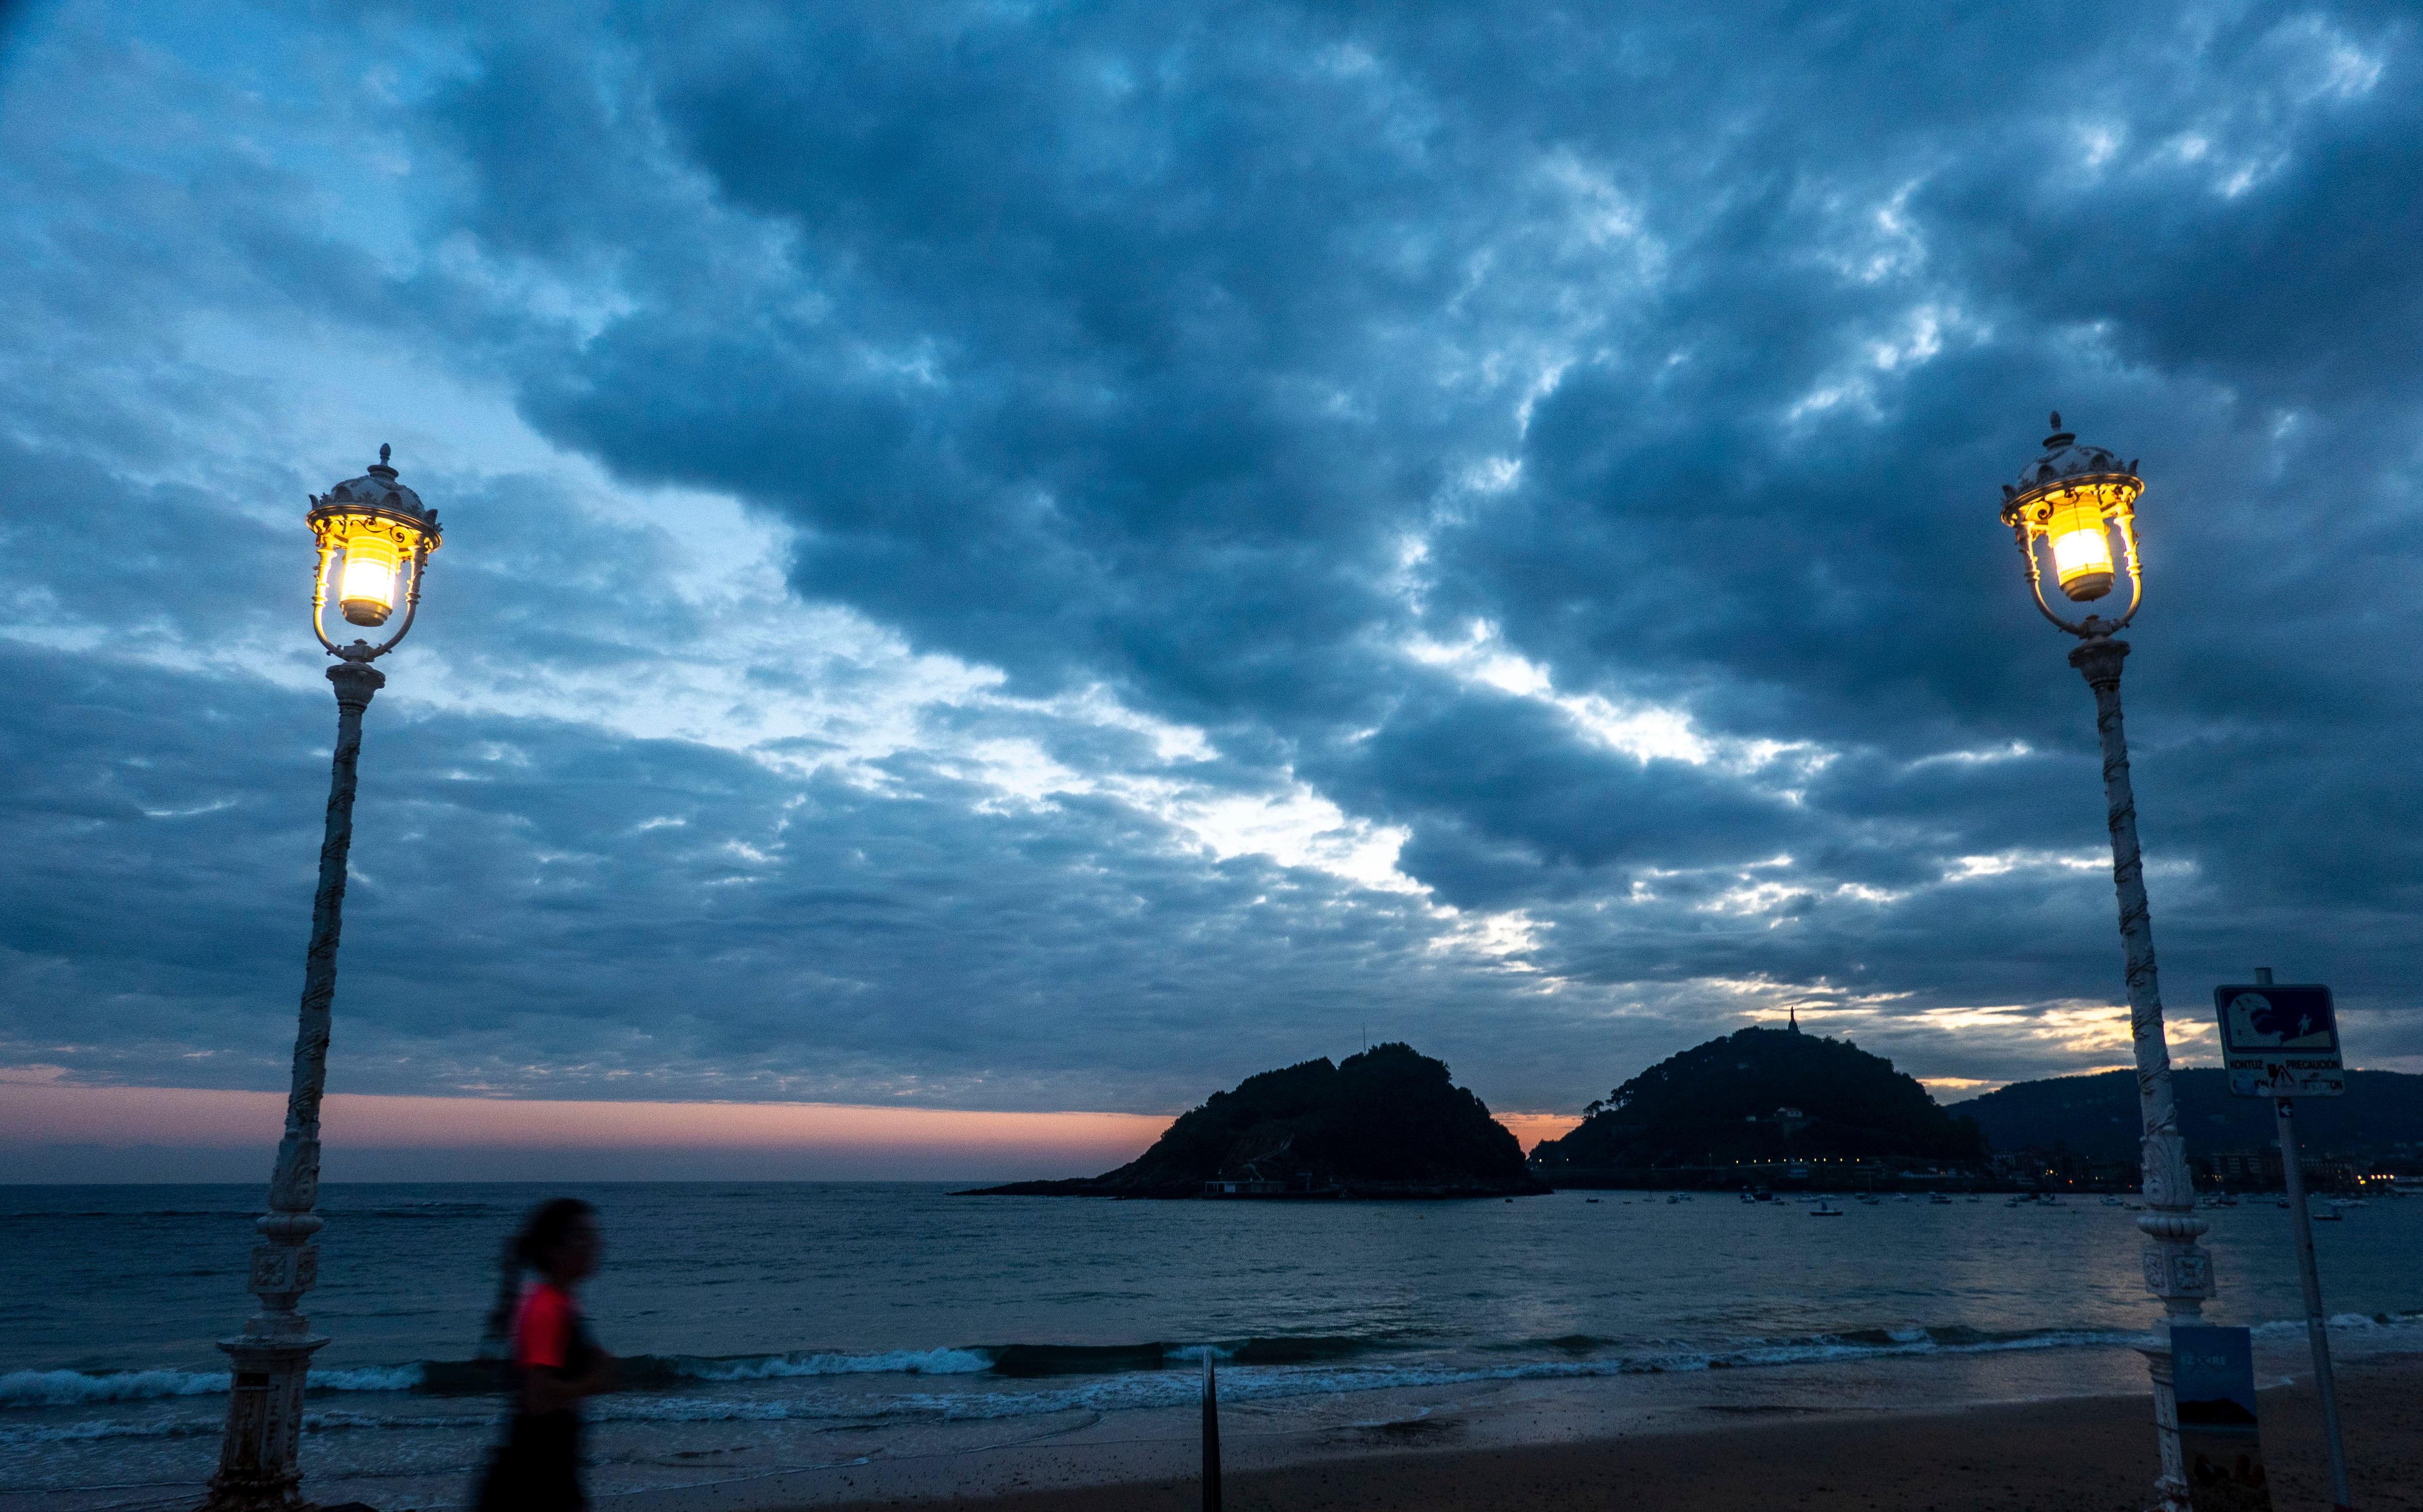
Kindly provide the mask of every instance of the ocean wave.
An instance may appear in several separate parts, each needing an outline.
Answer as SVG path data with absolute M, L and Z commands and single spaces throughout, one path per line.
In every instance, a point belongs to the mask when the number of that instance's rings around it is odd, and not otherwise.
M 230 1377 L 227 1372 L 196 1372 L 163 1368 L 103 1372 L 18 1370 L 0 1375 L 0 1408 L 40 1408 L 221 1393 L 230 1390 Z M 421 1378 L 422 1366 L 416 1363 L 312 1371 L 307 1387 L 313 1392 L 399 1392 L 411 1390 Z
M 626 1381 L 645 1386 L 777 1380 L 785 1378 L 890 1374 L 926 1376 L 992 1375 L 1018 1379 L 1154 1372 L 1198 1362 L 1207 1353 L 1217 1361 L 1241 1365 L 1293 1365 L 1344 1358 L 1384 1345 L 1370 1340 L 1337 1336 L 1257 1336 L 1244 1339 L 1185 1344 L 1152 1342 L 1101 1345 L 1011 1344 L 874 1351 L 807 1350 L 727 1357 L 633 1356 L 620 1361 Z M 480 1362 L 437 1364 L 427 1364 L 421 1390 L 493 1391 L 494 1366 Z
M 2143 1344 L 2148 1335 L 2091 1330 L 2046 1330 L 1997 1339 L 1964 1336 L 1968 1330 L 1877 1330 L 1872 1340 L 1833 1335 L 1740 1342 L 1727 1348 L 1639 1351 L 1592 1360 L 1532 1361 L 1502 1365 L 1339 1363 L 1313 1366 L 1235 1366 L 1222 1374 L 1221 1393 L 1230 1401 L 1252 1401 L 1494 1381 L 1593 1378 L 1627 1375 L 1751 1368 L 1907 1355 Z M 1070 1386 L 1035 1390 L 897 1393 L 845 1400 L 808 1398 L 737 1401 L 704 1396 L 616 1401 L 602 1409 L 605 1418 L 669 1422 L 868 1419 L 907 1414 L 949 1421 L 972 1421 L 1192 1406 L 1200 1388 L 1191 1372 L 1119 1372 Z M 1948 1344 L 1933 1337 L 1937 1331 L 1953 1336 Z
M 127 1439 L 152 1440 L 220 1436 L 224 1430 L 224 1417 L 216 1413 L 181 1418 L 90 1419 L 67 1424 L 0 1424 L 0 1448 Z M 491 1429 L 503 1423 L 504 1413 L 425 1415 L 359 1413 L 336 1410 L 306 1413 L 300 1424 L 305 1432 L 313 1434 L 356 1430 L 437 1430 L 466 1428 Z
M 1257 1400 L 1493 1381 L 1577 1379 L 1631 1375 L 1742 1369 L 1894 1357 L 2062 1348 L 2138 1346 L 2155 1342 L 2151 1332 L 2095 1329 L 2040 1329 L 1991 1334 L 1972 1329 L 1857 1329 L 1853 1334 L 1743 1342 L 1723 1348 L 1631 1352 L 1596 1359 L 1532 1361 L 1497 1366 L 1355 1364 L 1320 1368 L 1240 1368 L 1223 1375 L 1220 1391 L 1227 1400 Z M 1081 1410 L 1106 1412 L 1145 1408 L 1191 1406 L 1200 1390 L 1190 1377 L 1172 1373 L 1156 1376 L 1126 1376 L 1064 1389 L 1027 1393 L 989 1392 L 906 1394 L 892 1398 L 895 1409 L 928 1413 L 949 1420 L 1021 1417 Z M 2359 1329 L 2423 1323 L 2415 1313 L 2370 1317 L 2350 1313 L 2345 1327 Z
M 869 1353 L 806 1352 L 714 1359 L 673 1356 L 674 1374 L 683 1378 L 705 1382 L 727 1382 L 860 1374 L 965 1375 L 994 1370 L 996 1361 L 989 1351 L 943 1346 L 926 1350 L 896 1350 Z
M 2423 1310 L 2372 1314 L 2344 1313 L 2328 1315 L 2327 1326 L 2334 1330 L 2360 1332 L 2423 1325 Z M 2297 1318 L 2277 1320 L 2255 1326 L 2253 1331 L 2259 1335 L 2303 1334 L 2307 1327 L 2306 1319 Z
M 932 1376 L 978 1374 L 995 1370 L 1001 1354 L 1052 1346 L 1005 1346 L 998 1348 L 939 1347 L 872 1352 L 802 1351 L 737 1357 L 632 1356 L 620 1361 L 626 1382 L 642 1387 L 672 1387 L 683 1383 L 734 1383 L 800 1377 L 887 1374 Z M 61 1407 L 225 1393 L 230 1385 L 229 1373 L 159 1367 L 121 1371 L 20 1370 L 0 1374 L 0 1409 Z M 493 1361 L 431 1361 L 311 1371 L 308 1381 L 310 1392 L 420 1393 L 443 1395 L 493 1393 L 499 1389 L 498 1368 Z M 1147 1345 L 1158 1369 L 1164 1345 Z
M 224 1420 L 215 1416 L 206 1419 L 155 1420 L 90 1419 L 74 1423 L 0 1426 L 0 1448 L 124 1439 L 160 1439 L 198 1436 L 224 1432 Z
M 1170 1359 L 1198 1362 L 1207 1349 L 1217 1357 L 1243 1365 L 1273 1365 L 1298 1364 L 1347 1358 L 1377 1350 L 1402 1347 L 1400 1343 L 1355 1336 L 1288 1335 L 1284 1336 L 1254 1336 L 1230 1345 L 1182 1346 L 1170 1350 Z
M 1200 1392 L 1192 1371 L 1142 1364 L 1148 1358 L 1180 1365 L 1209 1354 L 1227 1362 L 1221 1391 L 1231 1400 L 1258 1400 L 1503 1380 L 1582 1379 L 1629 1375 L 1764 1368 L 1848 1361 L 2047 1349 L 2143 1346 L 2156 1343 L 2158 1332 L 2083 1329 L 1994 1330 L 1951 1326 L 1733 1340 L 1720 1346 L 1617 1347 L 1617 1342 L 1579 1334 L 1533 1342 L 1562 1356 L 1490 1364 L 1390 1362 L 1352 1358 L 1374 1346 L 1370 1341 L 1335 1338 L 1120 1346 L 957 1346 L 857 1353 L 828 1351 L 723 1358 L 639 1356 L 648 1386 L 592 1405 L 599 1420 L 681 1423 L 786 1420 L 870 1420 L 905 1414 L 954 1421 L 1185 1406 Z M 54 1408 L 216 1393 L 228 1390 L 228 1374 L 157 1369 L 109 1373 L 22 1370 L 0 1376 L 0 1408 Z M 710 1388 L 881 1375 L 992 1377 L 1008 1388 L 924 1392 L 821 1392 L 734 1399 Z M 106 1420 L 0 1428 L 0 1443 L 218 1431 L 215 1421 Z M 404 1393 L 443 1371 L 492 1367 L 430 1362 L 313 1372 L 314 1392 Z M 498 1413 L 441 1415 L 351 1412 L 331 1409 L 307 1414 L 304 1426 L 312 1432 L 490 1424 Z M 2423 1311 L 2333 1316 L 2332 1330 L 2356 1334 L 2423 1328 Z M 1020 1349 L 1061 1351 L 1026 1357 L 1072 1368 L 1002 1370 L 1001 1356 Z M 2276 1336 L 2304 1330 L 2303 1320 L 2276 1320 L 2254 1326 L 2257 1333 Z M 1057 1376 L 1088 1376 L 1067 1386 L 1009 1387 L 1010 1382 Z
M 190 1372 L 164 1368 L 106 1373 L 18 1370 L 0 1375 L 0 1407 L 53 1407 L 223 1393 L 229 1390 L 231 1378 L 228 1373 Z

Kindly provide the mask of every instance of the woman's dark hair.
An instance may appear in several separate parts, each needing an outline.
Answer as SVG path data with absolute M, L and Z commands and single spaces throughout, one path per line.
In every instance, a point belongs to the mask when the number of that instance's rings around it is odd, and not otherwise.
M 573 1198 L 560 1198 L 549 1201 L 534 1210 L 515 1240 L 515 1252 L 522 1265 L 533 1268 L 543 1268 L 553 1250 L 567 1241 L 579 1220 L 595 1217 L 595 1208 L 584 1201 Z
M 568 1197 L 550 1200 L 533 1210 L 521 1228 L 504 1246 L 498 1293 L 485 1325 L 483 1349 L 508 1342 L 520 1295 L 520 1282 L 523 1270 L 543 1268 L 551 1253 L 568 1240 L 581 1219 L 594 1218 L 595 1208 L 584 1201 Z

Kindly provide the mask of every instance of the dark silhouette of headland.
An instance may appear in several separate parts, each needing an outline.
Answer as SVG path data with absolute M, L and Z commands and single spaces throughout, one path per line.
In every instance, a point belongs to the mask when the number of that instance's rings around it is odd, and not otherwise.
M 2061 1144 L 2078 1154 L 2135 1162 L 2140 1129 L 2134 1073 L 2123 1070 L 2012 1084 L 1953 1106 L 1953 1111 L 1973 1117 L 1997 1151 Z M 2377 1070 L 2349 1071 L 2347 1096 L 2299 1100 L 2296 1117 L 2309 1160 L 2329 1151 L 2398 1169 L 2417 1164 L 2415 1152 L 2423 1145 L 2423 1075 Z M 2232 1096 L 2225 1072 L 2217 1068 L 2173 1068 L 2172 1079 L 2182 1128 L 2192 1130 L 2191 1154 L 2231 1149 L 2262 1150 L 2277 1138 L 2269 1101 Z
M 1095 1178 L 1015 1183 L 963 1194 L 1276 1200 L 1461 1198 L 1546 1194 L 1551 1188 L 1528 1170 L 1519 1142 L 1469 1090 L 1453 1085 L 1449 1067 L 1402 1042 L 1389 1042 L 1335 1063 L 1324 1058 L 1251 1076 L 1182 1116 L 1139 1159 Z
M 1692 1048 L 1647 1069 L 1587 1109 L 1584 1123 L 1560 1139 L 1542 1142 L 1530 1160 L 1540 1176 L 1560 1186 L 1726 1186 L 1783 1177 L 1846 1184 L 1852 1166 L 1866 1165 L 1880 1172 L 1913 1168 L 1968 1170 L 1981 1167 L 1987 1151 L 1975 1122 L 1945 1111 L 1914 1078 L 1850 1042 L 1800 1032 L 1797 1028 L 1751 1027 Z

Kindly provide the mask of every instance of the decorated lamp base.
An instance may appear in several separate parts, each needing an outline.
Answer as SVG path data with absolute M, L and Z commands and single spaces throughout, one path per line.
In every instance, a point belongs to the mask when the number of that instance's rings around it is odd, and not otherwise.
M 298 1456 L 303 1401 L 311 1357 L 328 1339 L 309 1334 L 263 1335 L 247 1333 L 218 1342 L 230 1357 L 233 1379 L 220 1464 L 199 1512 L 310 1512 L 301 1495 Z

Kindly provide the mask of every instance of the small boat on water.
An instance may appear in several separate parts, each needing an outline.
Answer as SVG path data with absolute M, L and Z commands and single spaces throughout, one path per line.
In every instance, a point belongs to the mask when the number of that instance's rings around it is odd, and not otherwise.
M 1835 1207 L 1829 1200 L 1821 1199 L 1809 1216 L 1815 1218 L 1823 1218 L 1845 1216 L 1845 1210 Z

